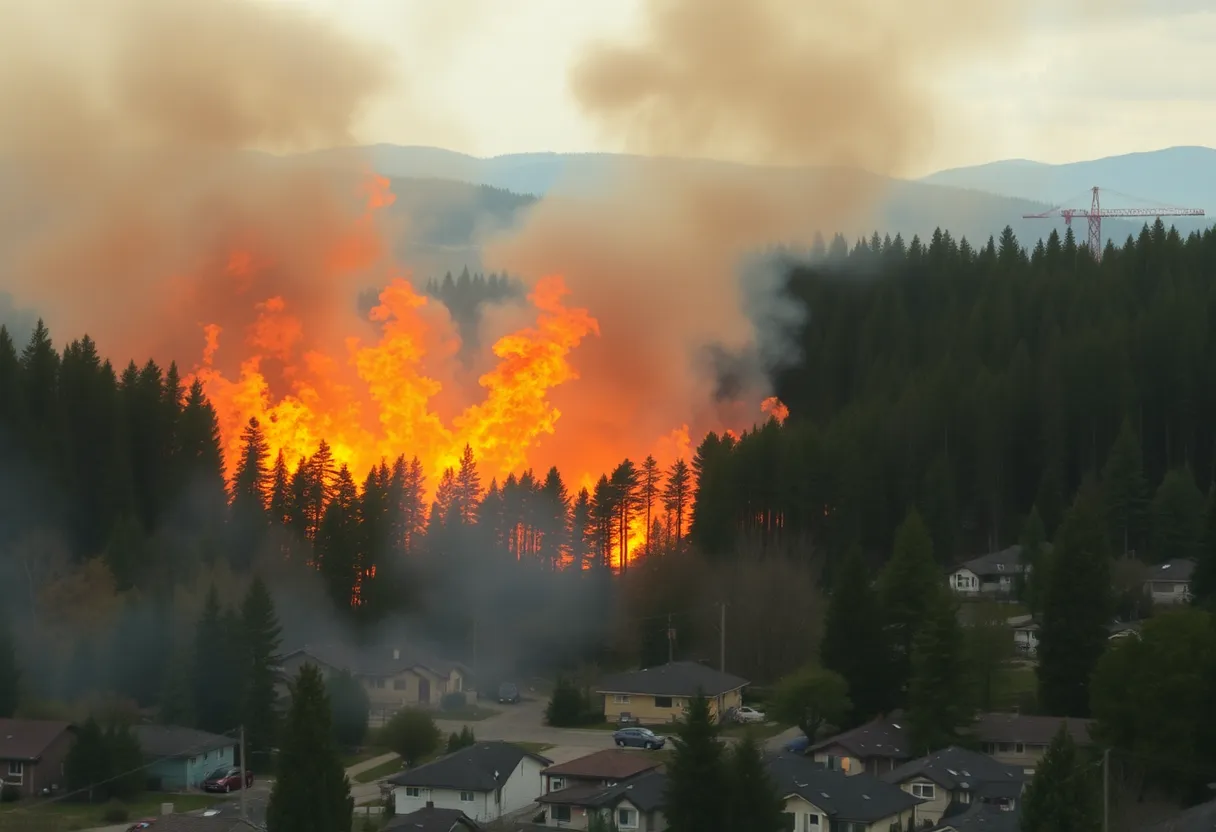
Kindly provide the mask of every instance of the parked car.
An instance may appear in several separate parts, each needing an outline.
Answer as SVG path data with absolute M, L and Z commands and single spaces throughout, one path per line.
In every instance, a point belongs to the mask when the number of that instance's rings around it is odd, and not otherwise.
M 659 736 L 649 729 L 642 727 L 629 727 L 619 729 L 613 733 L 613 739 L 618 747 L 638 747 L 650 750 L 662 749 L 666 742 L 666 737 Z
M 811 744 L 809 738 L 804 735 L 801 735 L 792 739 L 785 744 L 784 749 L 789 752 L 797 754 L 804 755 Z
M 208 792 L 222 792 L 226 793 L 241 788 L 241 770 L 237 767 L 228 766 L 219 768 L 213 771 L 203 782 L 203 791 Z M 247 789 L 253 782 L 253 775 L 251 771 L 245 770 L 244 784 Z
M 758 711 L 748 706 L 743 706 L 734 710 L 733 716 L 734 720 L 740 723 L 762 723 L 766 721 L 766 716 L 764 712 Z
M 498 702 L 505 704 L 516 704 L 520 702 L 520 694 L 518 686 L 513 683 L 506 682 L 500 685 L 498 691 Z
M 151 829 L 155 822 L 156 818 L 148 818 L 137 821 L 127 828 L 126 832 L 141 832 L 144 830 Z

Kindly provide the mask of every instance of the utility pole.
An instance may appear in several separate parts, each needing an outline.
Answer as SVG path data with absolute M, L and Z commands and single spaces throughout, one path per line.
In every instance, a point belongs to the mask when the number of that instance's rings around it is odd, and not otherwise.
M 721 601 L 720 606 L 720 671 L 725 674 L 726 660 L 726 603 Z
M 1109 776 L 1110 754 L 1110 747 L 1103 750 L 1103 832 L 1109 832 Z
M 246 773 L 247 762 L 246 758 L 245 727 L 242 723 L 240 728 L 239 743 L 240 764 L 239 768 L 240 784 L 240 817 L 242 821 L 248 821 L 247 804 Z
M 674 651 L 674 632 L 672 628 L 672 615 L 670 612 L 667 617 L 667 630 L 668 652 L 668 664 L 672 663 L 674 659 L 673 655 Z
M 472 658 L 474 683 L 480 690 L 480 681 L 478 675 L 477 635 L 477 618 L 475 614 L 472 623 Z

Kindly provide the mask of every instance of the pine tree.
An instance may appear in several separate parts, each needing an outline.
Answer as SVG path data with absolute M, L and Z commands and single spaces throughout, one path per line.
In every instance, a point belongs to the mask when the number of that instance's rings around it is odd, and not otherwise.
M 664 509 L 673 519 L 674 547 L 679 548 L 683 539 L 690 508 L 691 495 L 690 490 L 691 472 L 686 462 L 682 458 L 675 461 L 669 470 L 667 483 L 663 492 Z
M 971 688 L 972 678 L 967 665 L 962 629 L 958 619 L 958 605 L 951 598 L 930 609 L 928 617 L 917 636 L 912 659 L 912 673 L 909 688 L 907 725 L 911 747 L 916 754 L 927 754 L 938 749 L 958 744 L 974 716 L 974 693 Z
M 1083 485 L 1061 525 L 1051 559 L 1038 646 L 1038 669 L 1039 703 L 1044 712 L 1058 716 L 1086 717 L 1089 709 L 1089 682 L 1094 666 L 1107 646 L 1108 636 L 1106 628 L 1112 613 L 1110 565 L 1106 518 L 1100 491 L 1092 481 Z
M 207 596 L 196 629 L 191 685 L 191 698 L 198 729 L 218 734 L 227 733 L 237 726 L 239 720 L 241 681 L 240 645 L 232 626 L 231 617 L 222 610 L 216 589 L 213 584 Z
M 277 708 L 278 696 L 276 689 L 277 677 L 276 667 L 281 639 L 281 632 L 270 593 L 261 577 L 255 576 L 243 601 L 241 613 L 242 646 L 244 650 L 245 665 L 243 675 L 242 719 L 246 729 L 246 746 L 251 768 L 264 767 L 269 760 L 276 739 L 278 718 Z
M 16 653 L 16 646 L 7 621 L 0 619 L 0 718 L 11 718 L 15 714 L 20 698 L 21 674 Z
M 578 493 L 571 510 L 571 553 L 574 562 L 580 570 L 594 565 L 593 557 L 594 547 L 594 531 L 591 515 L 591 499 L 587 488 L 582 488 Z
M 1018 576 L 1018 596 L 1026 605 L 1031 614 L 1037 616 L 1041 611 L 1050 567 L 1046 545 L 1046 533 L 1037 507 L 1033 507 L 1023 524 L 1019 538 L 1020 551 L 1019 558 L 1023 571 Z
M 679 724 L 674 741 L 675 749 L 668 766 L 664 800 L 664 812 L 670 832 L 726 832 L 729 803 L 728 793 L 729 783 L 726 772 L 723 747 L 717 736 L 717 728 L 712 719 L 708 699 L 699 695 L 690 700 L 684 720 Z
M 338 473 L 331 498 L 326 508 L 317 539 L 317 555 L 319 568 L 335 607 L 340 610 L 349 609 L 354 602 L 357 577 L 362 561 L 361 543 L 362 539 L 359 518 L 358 490 L 346 467 L 342 466 Z
M 459 525 L 470 527 L 475 524 L 477 508 L 481 497 L 480 477 L 471 447 L 466 443 L 455 480 L 456 484 L 454 498 L 455 520 Z
M 554 466 L 549 469 L 539 494 L 538 515 L 541 536 L 540 553 L 542 560 L 551 569 L 556 570 L 570 548 L 570 537 L 569 520 L 570 506 L 569 494 L 558 469 Z
M 331 705 L 335 739 L 342 748 L 352 749 L 361 746 L 367 734 L 370 705 L 369 695 L 363 685 L 346 670 L 341 670 L 330 674 L 326 681 L 326 689 Z
M 1101 807 L 1092 766 L 1086 764 L 1065 726 L 1061 726 L 1043 758 L 1036 767 L 1034 776 L 1028 785 L 1021 799 L 1020 832 L 1098 832 L 1102 823 Z
M 820 656 L 824 667 L 839 673 L 847 682 L 852 708 L 849 724 L 856 725 L 890 708 L 893 704 L 889 668 L 885 662 L 872 658 L 889 655 L 889 649 L 880 608 L 859 548 L 854 546 L 848 552 L 829 600 L 820 647 Z
M 643 462 L 640 479 L 640 501 L 644 511 L 646 533 L 645 546 L 647 554 L 652 552 L 655 541 L 652 541 L 652 518 L 654 505 L 660 494 L 661 486 L 661 476 L 657 460 L 649 454 Z
M 1143 474 L 1141 448 L 1129 419 L 1125 418 L 1104 465 L 1101 480 L 1112 543 L 1123 555 L 1143 547 L 1148 516 L 1148 487 Z
M 304 665 L 292 686 L 292 701 L 284 726 L 277 766 L 277 776 L 267 805 L 266 820 L 268 832 L 332 832 L 351 829 L 354 803 L 333 736 L 330 705 L 321 674 L 314 666 Z
M 911 509 L 896 534 L 893 555 L 879 576 L 878 593 L 882 616 L 885 622 L 891 658 L 892 689 L 903 702 L 911 672 L 911 659 L 916 636 L 932 609 L 941 603 L 947 591 L 939 568 L 933 556 L 932 542 L 918 512 Z
M 1176 559 L 1196 558 L 1202 550 L 1205 533 L 1205 504 L 1204 497 L 1195 484 L 1190 468 L 1178 468 L 1168 472 L 1160 484 L 1152 503 L 1152 551 L 1148 553 L 1152 561 L 1158 563 Z
M 616 513 L 616 532 L 619 548 L 617 564 L 621 572 L 626 572 L 628 568 L 630 527 L 633 519 L 637 516 L 639 505 L 640 474 L 630 459 L 626 459 L 614 469 L 609 481 L 614 493 Z
M 726 762 L 728 790 L 727 821 L 721 828 L 730 832 L 783 832 L 787 827 L 785 811 L 785 801 L 765 769 L 759 747 L 752 736 L 748 734 L 735 744 Z
M 1191 581 L 1191 592 L 1195 603 L 1211 609 L 1216 605 L 1216 483 L 1209 490 L 1205 512 L 1205 526 L 1203 543 Z
M 251 562 L 255 551 L 262 541 L 269 522 L 267 507 L 271 483 L 268 468 L 269 448 L 260 424 L 255 417 L 250 417 L 241 435 L 241 454 L 233 479 L 231 494 L 231 506 L 233 529 L 233 561 L 242 568 Z

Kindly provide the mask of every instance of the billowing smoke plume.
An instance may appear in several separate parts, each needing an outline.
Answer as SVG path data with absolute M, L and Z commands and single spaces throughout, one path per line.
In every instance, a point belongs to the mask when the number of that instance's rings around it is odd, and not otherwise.
M 689 402 L 720 402 L 725 393 L 746 398 L 749 418 L 763 390 L 762 372 L 740 373 L 791 357 L 780 330 L 798 322 L 799 311 L 774 293 L 783 281 L 764 271 L 740 282 L 742 258 L 768 244 L 810 245 L 816 232 L 856 234 L 874 230 L 870 214 L 888 181 L 881 174 L 899 175 L 921 160 L 938 137 L 935 78 L 1010 43 L 1027 11 L 1010 4 L 943 0 L 909 3 L 898 0 L 645 0 L 643 36 L 634 44 L 598 44 L 572 69 L 571 88 L 579 104 L 608 137 L 643 155 L 713 158 L 786 167 L 746 168 L 736 165 L 656 159 L 634 167 L 593 199 L 558 191 L 535 209 L 522 232 L 490 241 L 488 262 L 520 274 L 560 270 L 601 321 L 601 337 L 580 348 L 581 381 L 555 393 L 567 420 L 580 424 L 579 436 L 554 439 L 596 445 L 641 445 L 665 427 L 691 418 L 694 426 L 709 427 L 720 412 L 689 413 Z

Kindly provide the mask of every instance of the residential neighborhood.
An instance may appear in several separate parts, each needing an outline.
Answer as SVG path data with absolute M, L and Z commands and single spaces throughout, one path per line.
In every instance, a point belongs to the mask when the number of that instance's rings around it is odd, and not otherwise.
M 614 674 L 603 678 L 596 684 L 596 693 L 604 697 L 603 715 L 607 722 L 617 722 L 623 718 L 636 720 L 644 725 L 670 723 L 679 719 L 692 698 L 700 692 L 710 700 L 711 711 L 716 717 L 742 705 L 742 690 L 750 683 L 746 680 L 693 661 L 677 661 L 628 673 Z

